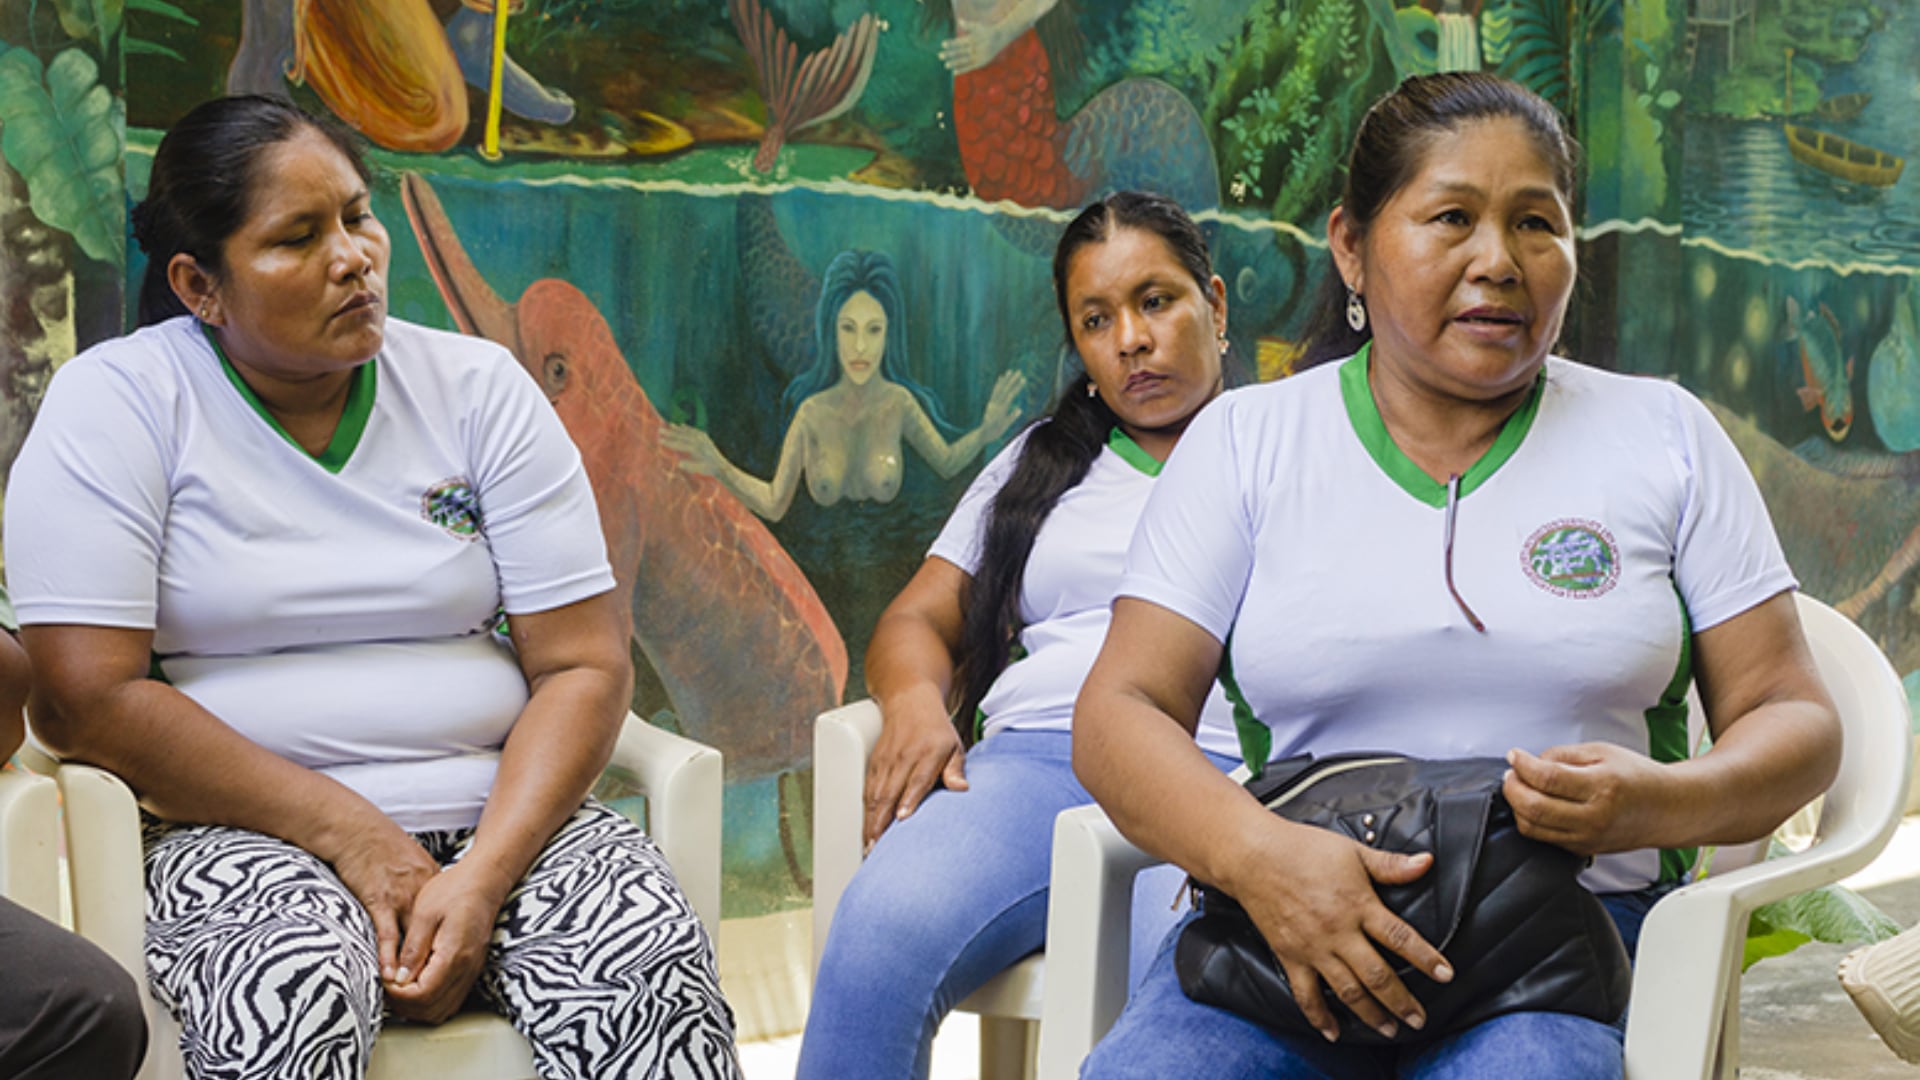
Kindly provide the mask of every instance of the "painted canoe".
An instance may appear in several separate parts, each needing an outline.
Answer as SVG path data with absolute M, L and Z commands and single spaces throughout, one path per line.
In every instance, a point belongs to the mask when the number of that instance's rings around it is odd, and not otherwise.
M 1790 151 L 1796 160 L 1850 182 L 1877 187 L 1891 187 L 1900 177 L 1906 165 L 1903 158 L 1860 144 L 1833 134 L 1793 124 L 1785 124 L 1785 131 Z

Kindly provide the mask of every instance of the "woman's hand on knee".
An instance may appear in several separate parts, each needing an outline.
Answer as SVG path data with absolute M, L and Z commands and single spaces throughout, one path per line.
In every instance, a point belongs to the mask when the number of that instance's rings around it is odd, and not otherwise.
M 402 933 L 416 899 L 424 887 L 439 874 L 439 866 L 420 844 L 382 814 L 377 822 L 371 821 L 341 846 L 341 851 L 329 860 L 337 876 L 366 909 L 374 925 L 383 979 L 393 979 L 397 973 Z
M 1262 867 L 1234 892 L 1268 941 L 1287 976 L 1296 1001 L 1309 1022 L 1331 1041 L 1340 1029 L 1325 995 L 1326 988 L 1366 1024 L 1390 1036 L 1402 1021 L 1417 1030 L 1425 1025 L 1424 1009 L 1394 971 L 1386 952 L 1400 956 L 1439 982 L 1450 981 L 1453 972 L 1439 952 L 1379 899 L 1374 883 L 1401 884 L 1420 878 L 1432 864 L 1430 854 L 1406 855 L 1375 850 L 1328 832 L 1299 825 L 1288 830 L 1280 856 L 1261 859 Z
M 966 790 L 965 751 L 957 731 L 944 712 L 896 708 L 885 715 L 882 731 L 869 758 L 865 781 L 863 842 L 869 849 L 894 821 L 909 817 L 938 783 L 952 790 Z
M 466 1000 L 484 965 L 488 943 L 505 894 L 471 867 L 457 862 L 442 871 L 419 891 L 407 921 L 395 976 L 386 979 L 384 989 L 395 1014 L 405 1019 L 437 1024 L 451 1018 Z

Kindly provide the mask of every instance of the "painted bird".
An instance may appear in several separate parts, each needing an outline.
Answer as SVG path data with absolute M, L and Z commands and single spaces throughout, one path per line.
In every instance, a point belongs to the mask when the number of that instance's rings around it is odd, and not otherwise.
M 586 295 L 565 280 L 537 279 L 510 305 L 495 293 L 468 258 L 430 185 L 411 172 L 403 177 L 402 194 L 410 224 L 442 297 L 460 330 L 506 345 L 541 386 L 581 451 L 594 490 L 618 587 L 630 593 L 630 630 L 663 685 L 686 732 L 723 750 L 729 782 L 775 774 L 809 762 L 812 719 L 841 702 L 849 667 L 845 644 L 810 582 L 765 526 L 715 479 L 684 472 L 658 442 L 662 419 L 631 372 L 606 320 Z

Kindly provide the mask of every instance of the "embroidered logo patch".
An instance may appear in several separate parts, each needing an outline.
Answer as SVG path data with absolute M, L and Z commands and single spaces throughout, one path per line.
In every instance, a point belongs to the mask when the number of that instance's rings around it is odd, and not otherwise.
M 1575 599 L 1587 599 L 1605 594 L 1615 585 L 1619 572 L 1619 549 L 1609 531 L 1597 522 L 1580 519 L 1562 519 L 1542 527 L 1529 538 L 1523 548 L 1522 559 L 1526 574 L 1534 584 L 1556 596 Z
M 421 498 L 422 515 L 424 519 L 442 528 L 456 538 L 472 541 L 480 538 L 483 528 L 476 492 L 465 478 L 457 477 L 441 482 L 428 490 Z

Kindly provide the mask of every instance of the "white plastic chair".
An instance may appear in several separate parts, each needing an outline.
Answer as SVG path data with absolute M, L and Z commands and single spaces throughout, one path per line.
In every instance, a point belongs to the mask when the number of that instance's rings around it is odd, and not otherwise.
M 58 801 L 54 783 L 50 779 L 17 769 L 0 768 L 0 895 L 53 922 L 59 922 L 58 833 Z
M 130 789 L 113 774 L 90 766 L 58 762 L 29 747 L 22 756 L 32 768 L 55 776 L 64 800 L 75 930 L 94 942 L 134 974 L 145 1004 L 152 1037 L 139 1080 L 179 1080 L 183 1075 L 177 1020 L 150 996 L 144 968 L 144 881 L 138 808 Z M 719 751 L 653 726 L 629 714 L 603 779 L 602 794 L 616 798 L 635 793 L 647 798 L 648 831 L 666 857 L 684 894 L 713 939 L 719 920 L 722 759 Z M 394 1024 L 383 1028 L 371 1056 L 367 1080 L 411 1080 L 428 1076 L 450 1080 L 531 1080 L 535 1075 L 530 1046 L 506 1019 L 486 1012 L 466 1012 L 437 1027 Z
M 822 714 L 816 721 L 814 736 L 813 964 L 816 971 L 837 903 L 862 860 L 863 791 L 868 758 L 881 730 L 881 712 L 871 700 L 862 700 Z M 1033 1028 L 1041 1019 L 1044 958 L 1037 952 L 1000 973 L 957 1005 L 955 1009 L 980 1016 L 981 1076 L 984 1080 L 1010 1080 L 1031 1076 L 1035 1047 Z
M 1815 842 L 1804 852 L 1727 871 L 1676 890 L 1653 907 L 1641 931 L 1627 1028 L 1625 1070 L 1629 1080 L 1732 1078 L 1738 1067 L 1739 983 L 1748 917 L 1756 907 L 1840 880 L 1863 867 L 1888 843 L 1904 810 L 1911 758 L 1908 705 L 1900 680 L 1880 650 L 1861 630 L 1822 602 L 1800 595 L 1799 614 L 1817 667 L 1838 708 L 1845 739 L 1839 774 L 1823 799 Z M 1052 961 L 1040 1032 L 1040 1080 L 1064 1080 L 1076 1076 L 1081 1060 L 1116 1020 L 1125 1000 L 1132 875 L 1155 862 L 1124 839 L 1096 805 L 1065 811 L 1056 820 L 1047 944 Z

